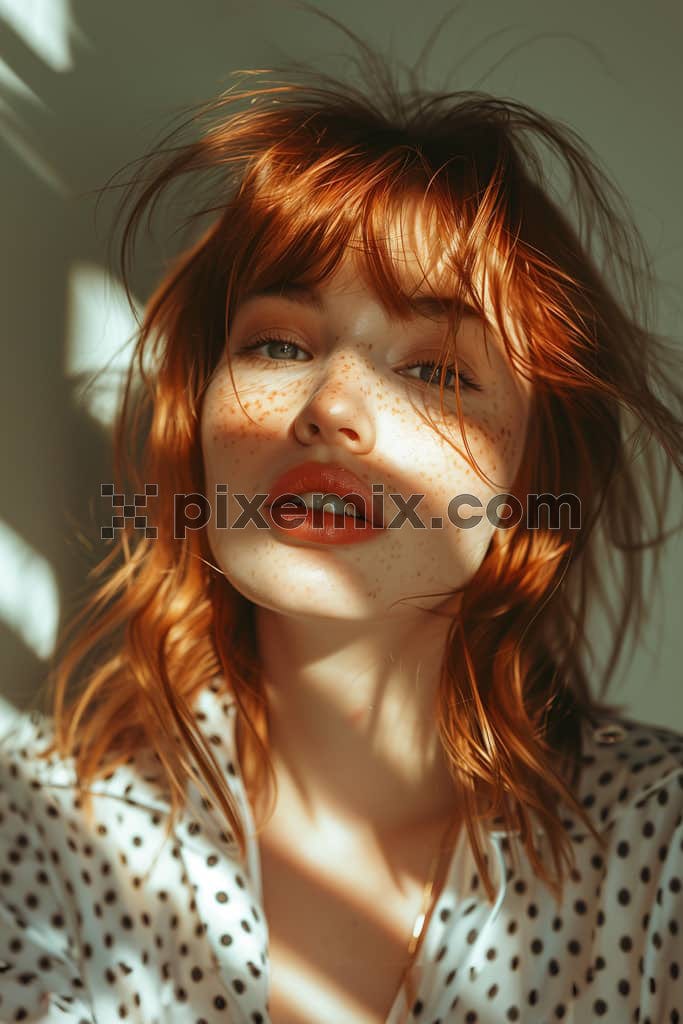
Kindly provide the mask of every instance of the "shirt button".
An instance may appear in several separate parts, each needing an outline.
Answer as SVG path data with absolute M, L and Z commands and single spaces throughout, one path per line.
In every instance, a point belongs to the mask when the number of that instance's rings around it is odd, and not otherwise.
M 626 736 L 626 731 L 622 726 L 612 723 L 599 726 L 594 729 L 593 735 L 596 742 L 602 744 L 613 744 L 624 740 Z

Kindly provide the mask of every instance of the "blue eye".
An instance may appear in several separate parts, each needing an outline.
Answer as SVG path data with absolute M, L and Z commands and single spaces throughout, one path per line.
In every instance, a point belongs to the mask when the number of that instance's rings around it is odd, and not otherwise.
M 282 362 L 303 361 L 292 355 L 294 351 L 308 355 L 302 347 L 296 343 L 285 338 L 269 335 L 256 339 L 244 347 L 241 352 L 250 354 L 251 358 L 273 362 Z M 432 361 L 419 361 L 404 367 L 400 367 L 400 372 L 420 368 L 421 372 L 418 378 L 422 383 L 440 386 L 442 369 L 433 359 Z M 465 370 L 460 370 L 458 374 L 461 386 L 467 389 L 481 391 L 482 387 Z M 279 346 L 281 351 L 288 350 L 279 358 L 271 354 L 262 356 L 255 351 L 260 348 L 266 348 L 271 346 Z M 449 389 L 454 387 L 456 368 L 452 366 L 446 368 L 446 381 L 444 386 Z M 422 372 L 424 368 L 429 371 L 425 377 Z

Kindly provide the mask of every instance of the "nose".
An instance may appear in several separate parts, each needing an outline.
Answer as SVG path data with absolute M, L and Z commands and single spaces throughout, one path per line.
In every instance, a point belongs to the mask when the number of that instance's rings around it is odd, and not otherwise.
M 346 376 L 342 381 L 338 375 L 328 374 L 296 416 L 294 427 L 295 436 L 302 444 L 323 443 L 333 446 L 341 446 L 358 453 L 368 453 L 375 445 L 376 433 L 375 423 L 359 383 L 352 378 L 356 370 L 344 369 Z

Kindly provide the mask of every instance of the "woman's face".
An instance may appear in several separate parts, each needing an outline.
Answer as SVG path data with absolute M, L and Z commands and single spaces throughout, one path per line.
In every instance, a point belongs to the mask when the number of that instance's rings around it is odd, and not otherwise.
M 355 271 L 350 258 L 312 294 L 251 296 L 236 310 L 229 341 L 235 384 L 247 414 L 239 407 L 225 354 L 215 369 L 204 400 L 201 425 L 207 496 L 215 513 L 216 485 L 228 484 L 230 525 L 243 509 L 231 496 L 266 494 L 283 471 L 309 460 L 340 463 L 361 478 L 368 490 L 381 483 L 385 523 L 400 511 L 389 494 L 398 492 L 409 506 L 411 494 L 425 497 L 411 504 L 425 528 L 406 522 L 398 529 L 386 529 L 370 540 L 335 547 L 297 538 L 297 530 L 258 529 L 252 521 L 245 529 L 217 528 L 213 514 L 207 532 L 215 561 L 231 584 L 252 603 L 284 614 L 364 620 L 410 611 L 410 602 L 390 607 L 399 600 L 417 598 L 417 607 L 435 608 L 470 580 L 482 562 L 495 528 L 484 513 L 489 498 L 509 489 L 518 470 L 525 440 L 529 401 L 528 388 L 509 364 L 501 340 L 475 316 L 464 317 L 458 339 L 462 407 L 468 442 L 478 465 L 496 484 L 485 486 L 466 461 L 451 373 L 446 381 L 442 417 L 438 379 L 426 384 L 430 368 L 406 368 L 418 361 L 438 360 L 446 322 L 419 315 L 405 321 L 392 319 Z M 476 495 L 484 508 L 460 507 L 461 522 L 475 514 L 481 518 L 473 528 L 461 528 L 448 518 L 450 499 L 463 494 Z M 245 347 L 269 335 L 286 342 L 265 343 L 248 353 Z M 406 290 L 415 297 L 428 291 L 407 278 Z M 450 442 L 435 431 L 424 415 L 428 414 Z M 443 527 L 432 526 L 432 517 L 442 517 Z

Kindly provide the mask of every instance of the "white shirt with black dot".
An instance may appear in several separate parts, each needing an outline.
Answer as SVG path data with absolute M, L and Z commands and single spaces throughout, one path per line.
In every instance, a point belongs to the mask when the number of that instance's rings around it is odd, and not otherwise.
M 153 757 L 145 752 L 93 785 L 95 813 L 90 827 L 81 813 L 71 763 L 37 761 L 34 754 L 48 739 L 49 721 L 23 714 L 0 746 L 0 1023 L 109 1024 L 123 1019 L 135 1024 L 268 1024 L 268 932 L 260 901 L 261 885 L 253 819 L 240 776 L 234 744 L 234 705 L 215 679 L 201 694 L 196 706 L 198 724 L 209 740 L 242 812 L 249 839 L 247 863 L 240 862 L 235 838 L 190 781 L 182 819 L 168 840 L 163 831 L 170 805 Z M 583 727 L 583 767 L 578 796 L 608 844 L 605 856 L 582 824 L 563 815 L 577 856 L 560 913 L 547 889 L 535 878 L 515 834 L 490 833 L 489 859 L 498 891 L 493 907 L 487 901 L 463 830 L 452 857 L 447 880 L 433 913 L 417 961 L 417 992 L 410 1008 L 399 991 L 385 1024 L 407 1020 L 430 1024 L 498 1024 L 505 1021 L 625 1024 L 675 1024 L 683 1021 L 683 735 L 624 717 Z M 515 843 L 517 868 L 510 853 Z

